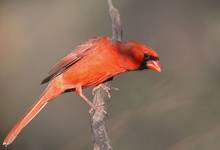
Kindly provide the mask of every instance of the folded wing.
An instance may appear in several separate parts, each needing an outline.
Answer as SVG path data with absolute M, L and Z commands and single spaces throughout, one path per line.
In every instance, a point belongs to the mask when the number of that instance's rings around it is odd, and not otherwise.
M 89 51 L 95 48 L 99 43 L 98 41 L 103 38 L 97 37 L 99 38 L 94 38 L 89 40 L 83 44 L 82 44 L 76 48 L 77 49 L 73 51 L 69 54 L 63 58 L 57 63 L 54 65 L 49 73 L 49 75 L 40 83 L 43 84 L 49 82 L 51 80 L 61 74 L 67 69 L 78 61 L 86 55 L 87 55 Z

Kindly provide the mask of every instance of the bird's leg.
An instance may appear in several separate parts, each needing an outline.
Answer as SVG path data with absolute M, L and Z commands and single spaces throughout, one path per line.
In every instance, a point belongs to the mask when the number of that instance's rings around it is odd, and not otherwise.
M 94 95 L 96 90 L 100 88 L 101 86 L 103 89 L 107 94 L 108 98 L 111 98 L 111 95 L 109 91 L 111 90 L 115 90 L 118 91 L 119 89 L 114 87 L 108 86 L 107 86 L 104 84 L 99 84 L 99 85 L 93 88 L 92 93 Z
M 98 105 L 95 106 L 82 92 L 82 86 L 80 85 L 78 86 L 77 86 L 75 90 L 77 94 L 81 97 L 82 97 L 82 98 L 91 108 L 89 111 L 90 114 L 93 110 L 99 111 L 103 111 L 106 115 L 108 113 L 104 110 L 100 109 L 100 106 L 104 106 L 102 105 L 104 104 Z

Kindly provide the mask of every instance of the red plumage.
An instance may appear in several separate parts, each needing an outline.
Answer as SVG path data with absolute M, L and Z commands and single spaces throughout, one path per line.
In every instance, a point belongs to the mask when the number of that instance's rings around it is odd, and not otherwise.
M 128 42 L 116 42 L 107 37 L 98 37 L 100 38 L 91 39 L 76 48 L 76 50 L 72 52 L 62 59 L 56 64 L 52 68 L 50 72 L 48 77 L 43 80 L 42 83 L 45 83 L 49 81 L 48 87 L 45 90 L 40 98 L 36 102 L 27 112 L 17 123 L 4 140 L 3 145 L 7 146 L 12 142 L 20 132 L 40 111 L 47 103 L 59 95 L 67 91 L 74 91 L 80 96 L 94 109 L 97 108 L 82 94 L 82 88 L 98 85 L 115 76 L 121 73 L 129 71 L 137 70 L 150 69 L 155 70 L 160 72 L 161 71 L 159 62 L 159 58 L 156 52 L 150 48 L 145 46 L 140 43 L 132 41 Z

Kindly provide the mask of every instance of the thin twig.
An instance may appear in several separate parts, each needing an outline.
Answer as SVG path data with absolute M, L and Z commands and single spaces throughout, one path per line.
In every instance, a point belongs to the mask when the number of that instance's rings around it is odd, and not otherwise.
M 93 101 L 94 105 L 96 105 L 100 106 L 101 110 L 105 110 L 103 111 L 97 111 L 90 113 L 90 119 L 91 123 L 92 135 L 94 146 L 93 150 L 112 150 L 112 146 L 110 144 L 110 139 L 109 139 L 105 124 L 105 120 L 106 116 L 105 112 L 109 112 L 107 110 L 107 97 L 110 98 L 109 96 L 108 96 L 111 89 L 111 83 L 110 81 L 102 84 L 105 86 L 99 86 L 94 88 L 97 90 L 94 90 L 94 96 Z M 112 1 L 113 0 L 107 0 L 109 8 L 109 13 L 111 18 L 112 24 L 112 40 L 115 41 L 122 41 L 122 29 L 119 11 L 113 6 Z
M 120 14 L 118 10 L 118 9 L 115 8 L 112 3 L 112 0 L 108 0 L 109 12 L 112 22 L 112 40 L 117 41 L 122 41 L 122 36 L 123 32 L 121 23 Z

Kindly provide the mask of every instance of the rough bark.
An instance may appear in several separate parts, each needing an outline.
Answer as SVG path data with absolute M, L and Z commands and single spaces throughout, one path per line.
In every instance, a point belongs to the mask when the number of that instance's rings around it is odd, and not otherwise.
M 94 146 L 93 150 L 112 150 L 112 146 L 110 144 L 110 140 L 107 131 L 105 122 L 107 110 L 107 104 L 108 106 L 107 99 L 111 97 L 109 96 L 111 89 L 111 81 L 107 81 L 109 82 L 103 83 L 104 86 L 100 86 L 96 87 L 96 90 L 94 90 L 94 94 L 93 103 L 98 106 L 100 106 L 100 110 L 103 110 L 101 111 L 94 111 L 90 113 L 91 128 L 92 132 L 92 137 Z M 112 1 L 113 0 L 107 0 L 109 9 L 109 13 L 111 18 L 112 24 L 112 40 L 115 41 L 121 41 L 122 39 L 122 29 L 119 11 L 113 6 Z

